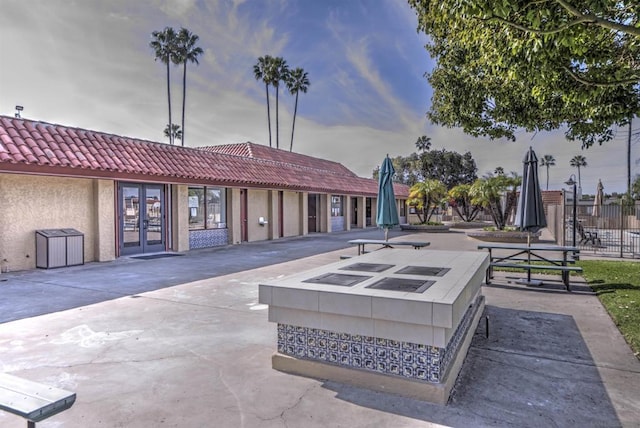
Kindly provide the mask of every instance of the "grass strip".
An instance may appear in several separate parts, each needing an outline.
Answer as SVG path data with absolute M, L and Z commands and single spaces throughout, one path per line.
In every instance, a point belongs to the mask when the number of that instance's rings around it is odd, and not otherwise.
M 581 260 L 576 264 L 584 269 L 583 275 L 589 286 L 593 289 L 636 356 L 640 359 L 640 263 L 627 261 Z

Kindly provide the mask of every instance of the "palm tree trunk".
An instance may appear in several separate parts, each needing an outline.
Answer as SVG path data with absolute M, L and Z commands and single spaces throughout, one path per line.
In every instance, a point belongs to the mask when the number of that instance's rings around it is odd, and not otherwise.
M 276 86 L 276 148 L 279 148 L 279 109 L 278 102 L 279 86 Z
M 578 186 L 581 190 L 581 181 L 580 166 L 578 166 Z
M 299 93 L 300 92 L 296 91 L 296 95 L 294 111 L 292 127 L 292 131 L 290 147 L 290 152 L 292 152 L 293 139 L 294 137 L 295 123 L 297 112 L 298 97 Z
M 547 165 L 546 170 L 547 168 L 546 175 L 546 190 L 548 190 L 549 180 L 549 165 Z
M 167 81 L 168 103 L 169 122 L 170 138 L 170 145 L 174 145 L 173 132 L 172 133 L 171 130 L 172 125 L 171 104 L 170 82 L 170 66 L 169 62 L 170 62 L 169 58 L 167 58 Z
M 183 73 L 183 86 L 182 119 L 181 126 L 182 126 L 181 130 L 182 132 L 181 145 L 184 146 L 185 132 L 184 128 L 185 128 L 185 115 L 186 93 L 186 79 L 187 65 L 187 61 L 185 58 Z
M 271 131 L 270 112 L 270 106 L 269 97 L 268 84 L 265 84 L 266 94 L 267 104 L 268 122 L 269 142 L 269 147 L 272 147 L 272 138 Z

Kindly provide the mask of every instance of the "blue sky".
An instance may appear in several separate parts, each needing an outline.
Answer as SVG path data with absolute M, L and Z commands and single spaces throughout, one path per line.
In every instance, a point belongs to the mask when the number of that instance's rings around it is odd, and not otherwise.
M 425 36 L 416 33 L 416 15 L 403 0 L 110 0 L 3 0 L 0 18 L 0 114 L 13 115 L 15 105 L 24 105 L 23 117 L 156 141 L 167 141 L 161 133 L 168 122 L 165 67 L 155 60 L 149 45 L 151 31 L 183 26 L 200 36 L 200 45 L 205 51 L 198 66 L 188 67 L 186 146 L 214 145 L 249 141 L 268 145 L 268 137 L 264 85 L 254 80 L 253 67 L 258 57 L 267 54 L 284 57 L 291 67 L 302 67 L 308 72 L 311 85 L 307 94 L 300 94 L 294 146 L 296 152 L 338 161 L 362 176 L 369 176 L 385 155 L 408 155 L 415 150 L 415 140 L 422 135 L 431 136 L 433 147 L 472 153 L 482 175 L 498 166 L 521 173 L 521 161 L 530 144 L 540 156 L 551 153 L 557 160 L 550 172 L 550 189 L 559 189 L 575 169 L 569 166 L 569 160 L 578 153 L 586 157 L 589 166 L 582 170 L 583 193 L 594 193 L 598 178 L 603 180 L 606 192 L 623 191 L 626 185 L 626 129 L 619 131 L 616 139 L 605 146 L 582 151 L 578 142 L 566 142 L 562 132 L 531 134 L 520 132 L 515 143 L 467 137 L 459 129 L 447 129 L 428 123 L 426 116 L 432 92 L 423 74 L 433 66 L 424 48 Z M 280 148 L 289 148 L 294 97 L 280 91 Z M 172 97 L 174 121 L 179 123 L 181 103 L 181 68 L 173 67 L 172 72 Z M 640 136 L 635 135 L 632 150 L 632 175 L 639 174 Z

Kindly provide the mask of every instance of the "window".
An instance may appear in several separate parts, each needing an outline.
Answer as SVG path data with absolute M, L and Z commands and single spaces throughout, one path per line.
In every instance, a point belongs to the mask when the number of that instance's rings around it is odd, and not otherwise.
M 190 230 L 223 228 L 226 228 L 226 192 L 224 188 L 204 187 L 189 187 L 188 195 L 189 227 Z
M 400 216 L 402 217 L 406 216 L 406 204 L 405 200 L 399 200 L 400 210 Z
M 331 213 L 332 217 L 336 217 L 343 216 L 343 198 L 342 196 L 332 195 L 331 198 Z

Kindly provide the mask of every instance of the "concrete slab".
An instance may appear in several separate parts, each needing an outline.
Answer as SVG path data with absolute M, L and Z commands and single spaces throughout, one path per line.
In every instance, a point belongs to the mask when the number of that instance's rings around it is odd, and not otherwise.
M 268 427 L 475 426 L 638 426 L 640 415 L 640 365 L 595 296 L 583 284 L 571 293 L 549 286 L 536 288 L 519 285 L 506 275 L 497 275 L 496 282 L 483 288 L 490 322 L 489 338 L 485 337 L 485 324 L 481 322 L 447 407 L 343 385 L 284 374 L 270 368 L 276 340 L 275 326 L 267 321 L 267 306 L 258 304 L 258 283 L 339 260 L 340 255 L 355 253 L 354 247 L 209 278 L 198 278 L 165 288 L 125 295 L 106 269 L 98 275 L 88 266 L 65 278 L 64 285 L 58 285 L 56 274 L 47 283 L 60 293 L 68 287 L 82 288 L 85 274 L 113 287 L 105 289 L 122 297 L 0 324 L 0 370 L 78 393 L 73 408 L 37 425 L 41 428 L 88 426 L 123 427 L 175 426 Z M 419 234 L 409 238 L 431 240 L 430 249 L 474 249 L 478 242 L 459 234 Z M 161 263 L 149 267 L 155 276 L 175 273 L 174 258 L 136 263 Z M 22 419 L 0 412 L 0 427 L 25 427 Z M 41 271 L 13 276 L 35 284 Z M 1 310 L 11 310 L 10 303 L 4 302 Z M 247 245 L 244 256 L 251 260 Z M 146 276 L 139 281 L 153 283 Z

